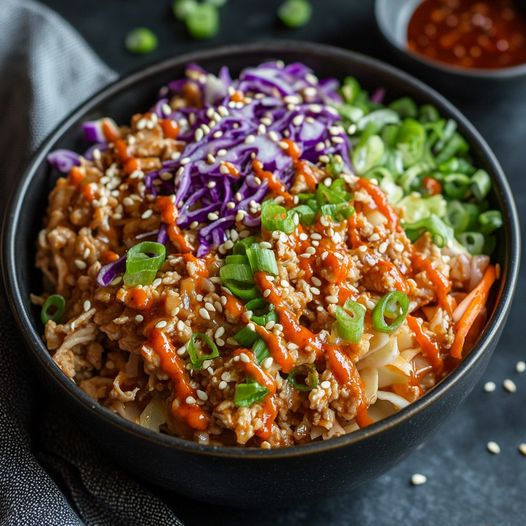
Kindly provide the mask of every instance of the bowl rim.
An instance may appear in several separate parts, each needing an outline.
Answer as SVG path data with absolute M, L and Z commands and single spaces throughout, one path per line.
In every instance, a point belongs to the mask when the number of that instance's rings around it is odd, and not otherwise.
M 526 62 L 513 66 L 501 68 L 463 68 L 459 66 L 455 66 L 436 60 L 431 59 L 421 54 L 415 52 L 407 47 L 401 45 L 394 37 L 388 26 L 384 22 L 383 12 L 389 0 L 375 0 L 375 7 L 374 7 L 376 23 L 382 35 L 389 43 L 394 48 L 400 53 L 430 68 L 454 75 L 458 77 L 467 77 L 475 79 L 502 81 L 519 77 L 526 76 Z M 415 10 L 411 10 L 410 15 L 411 16 Z
M 285 40 L 273 40 L 239 45 L 229 45 L 170 58 L 133 72 L 107 85 L 72 110 L 54 129 L 32 157 L 7 206 L 2 229 L 2 271 L 11 310 L 28 347 L 46 372 L 63 392 L 86 410 L 115 428 L 152 444 L 202 456 L 268 460 L 318 454 L 359 443 L 410 420 L 413 416 L 426 409 L 458 383 L 488 350 L 492 341 L 497 337 L 509 311 L 518 276 L 520 253 L 519 221 L 512 193 L 502 169 L 491 149 L 467 118 L 447 100 L 433 89 L 406 73 L 386 63 L 362 54 L 323 44 Z M 232 55 L 264 53 L 277 58 L 288 52 L 297 52 L 314 57 L 345 60 L 352 64 L 373 68 L 388 78 L 395 79 L 416 90 L 425 98 L 456 119 L 470 144 L 477 147 L 480 157 L 487 163 L 497 192 L 504 205 L 505 226 L 509 247 L 509 259 L 505 267 L 506 273 L 500 287 L 499 300 L 485 328 L 482 336 L 470 353 L 455 370 L 422 397 L 397 413 L 368 427 L 333 439 L 283 448 L 267 449 L 203 445 L 184 439 L 152 431 L 125 419 L 94 401 L 62 372 L 53 361 L 39 333 L 33 328 L 31 311 L 25 308 L 19 285 L 20 278 L 16 263 L 15 242 L 17 226 L 22 212 L 22 204 L 32 180 L 53 144 L 60 140 L 69 127 L 104 101 L 113 97 L 122 90 L 146 81 L 153 75 L 193 62 L 223 59 L 226 64 Z

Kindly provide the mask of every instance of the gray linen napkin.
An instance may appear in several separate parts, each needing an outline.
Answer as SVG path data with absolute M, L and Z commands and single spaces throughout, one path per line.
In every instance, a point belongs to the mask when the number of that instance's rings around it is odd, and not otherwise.
M 7 306 L 7 301 L 1 284 L 0 311 L 0 525 L 112 525 L 116 524 L 143 525 L 178 525 L 182 524 L 163 502 L 111 464 L 59 409 L 52 407 L 44 400 L 23 353 L 23 344 Z M 67 112 L 117 75 L 102 63 L 69 25 L 50 10 L 38 4 L 22 0 L 0 0 L 0 211 L 5 211 L 6 197 L 15 184 L 30 155 L 46 135 Z

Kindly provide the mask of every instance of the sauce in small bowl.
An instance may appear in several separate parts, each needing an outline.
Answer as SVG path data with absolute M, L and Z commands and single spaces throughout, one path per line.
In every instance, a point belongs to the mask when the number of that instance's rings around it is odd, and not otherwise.
M 455 67 L 471 69 L 492 69 L 507 68 L 526 63 L 526 16 L 512 0 L 423 0 L 415 9 L 409 21 L 407 29 L 407 45 L 410 50 L 431 60 L 441 62 Z

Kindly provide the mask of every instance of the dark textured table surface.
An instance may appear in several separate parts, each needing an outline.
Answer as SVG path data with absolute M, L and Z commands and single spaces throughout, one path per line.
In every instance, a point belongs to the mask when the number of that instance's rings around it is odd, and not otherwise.
M 294 526 L 325 525 L 361 525 L 390 526 L 397 523 L 409 525 L 524 525 L 526 510 L 526 458 L 519 454 L 517 446 L 526 440 L 526 374 L 520 375 L 515 372 L 515 362 L 526 357 L 524 309 L 526 275 L 523 271 L 516 295 L 514 307 L 498 348 L 484 378 L 453 418 L 422 448 L 382 477 L 349 495 L 321 502 L 308 502 L 292 509 L 251 511 L 239 511 L 196 504 L 171 495 L 169 499 L 187 525 L 213 524 Z M 275 13 L 279 0 L 230 0 L 221 12 L 222 23 L 219 37 L 207 42 L 194 42 L 186 36 L 184 27 L 173 19 L 170 9 L 171 0 L 43 0 L 72 23 L 107 63 L 122 74 L 153 61 L 189 51 L 225 44 L 269 38 L 292 38 L 323 42 L 363 52 L 396 64 L 378 33 L 374 21 L 372 0 L 314 0 L 314 17 L 310 24 L 296 31 L 284 30 L 276 22 Z M 523 228 L 526 217 L 526 90 L 524 84 L 499 97 L 482 89 L 474 91 L 468 100 L 455 96 L 456 86 L 452 84 L 446 93 L 473 122 L 495 151 L 508 176 L 516 198 Z M 130 56 L 123 47 L 123 38 L 130 29 L 143 25 L 151 27 L 158 34 L 161 45 L 156 52 L 145 57 Z M 429 478 L 427 484 L 413 488 L 408 481 L 414 472 L 423 473 Z M 489 455 L 484 444 L 490 440 L 498 441 L 502 449 L 501 455 Z M 506 393 L 501 386 L 505 378 L 513 378 L 518 388 L 515 394 Z M 489 380 L 496 381 L 497 389 L 494 393 L 484 393 L 483 383 Z

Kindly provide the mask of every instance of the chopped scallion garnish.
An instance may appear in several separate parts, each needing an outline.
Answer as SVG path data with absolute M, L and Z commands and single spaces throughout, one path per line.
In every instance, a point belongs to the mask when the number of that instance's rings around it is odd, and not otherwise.
M 407 295 L 398 291 L 389 292 L 379 300 L 374 309 L 372 315 L 372 320 L 374 328 L 381 332 L 391 333 L 401 326 L 407 316 L 409 308 L 409 300 Z
M 65 310 L 65 301 L 64 297 L 58 294 L 53 294 L 48 297 L 44 303 L 42 307 L 41 314 L 41 320 L 44 325 L 51 320 L 57 323 L 59 322 L 64 314 Z

